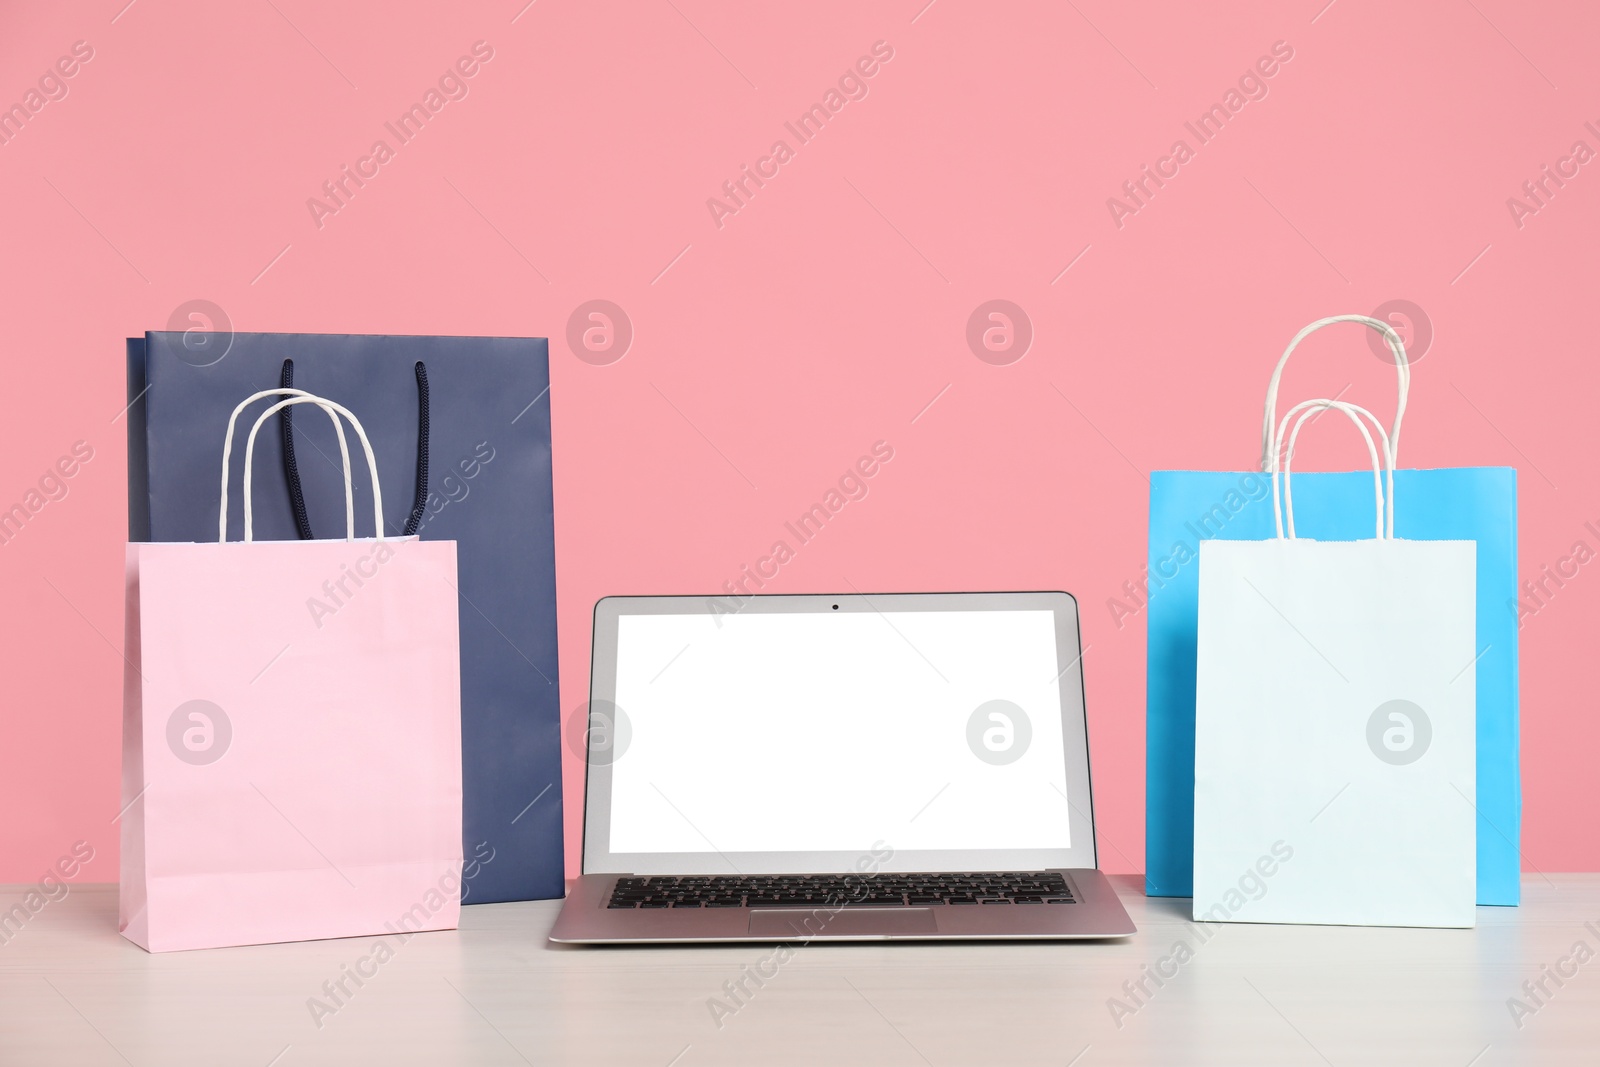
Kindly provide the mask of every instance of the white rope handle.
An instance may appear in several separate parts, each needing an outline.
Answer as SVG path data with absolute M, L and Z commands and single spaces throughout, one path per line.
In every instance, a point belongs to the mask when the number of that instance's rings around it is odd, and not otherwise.
M 1299 331 L 1289 343 L 1277 364 L 1269 381 L 1265 403 L 1262 446 L 1262 467 L 1268 467 L 1278 448 L 1278 440 L 1274 435 L 1280 379 L 1290 355 L 1304 338 L 1323 327 L 1342 322 L 1359 322 L 1383 334 L 1396 360 L 1398 387 L 1398 399 L 1393 423 L 1388 435 L 1390 446 L 1388 453 L 1391 464 L 1396 463 L 1402 422 L 1407 404 L 1410 380 L 1410 370 L 1402 339 L 1387 322 L 1365 315 L 1338 315 L 1317 320 Z
M 1303 424 L 1315 415 L 1311 409 L 1323 410 L 1333 408 L 1342 411 L 1359 429 L 1367 445 L 1373 468 L 1375 503 L 1375 537 L 1384 539 L 1385 501 L 1379 467 L 1379 454 L 1360 414 L 1372 419 L 1381 436 L 1384 430 L 1371 413 L 1357 406 L 1334 400 L 1319 399 L 1303 402 L 1287 413 L 1278 429 L 1278 441 L 1284 443 L 1284 432 L 1291 417 L 1298 415 L 1283 458 L 1283 509 L 1287 514 L 1289 539 L 1296 538 L 1292 500 L 1292 483 L 1291 468 L 1294 443 Z M 1284 538 L 1282 515 L 1278 509 L 1278 472 L 1275 468 L 1272 474 L 1276 531 L 1278 539 Z M 1390 450 L 1389 441 L 1385 435 L 1383 455 L 1386 460 Z
M 1283 465 L 1284 479 L 1283 490 L 1289 537 L 1296 537 L 1292 500 L 1292 480 L 1290 476 L 1293 455 L 1301 428 L 1329 407 L 1340 407 L 1349 416 L 1353 413 L 1369 419 L 1379 439 L 1378 456 L 1384 461 L 1385 489 L 1379 505 L 1384 515 L 1384 529 L 1379 532 L 1378 537 L 1393 538 L 1395 517 L 1394 470 L 1392 443 L 1376 415 L 1361 406 L 1335 400 L 1331 403 L 1313 402 L 1318 410 L 1314 413 L 1308 410 L 1299 415 L 1285 445 Z M 1358 426 L 1367 438 L 1371 457 L 1372 442 L 1364 427 L 1358 422 Z
M 1273 453 L 1271 470 L 1276 538 L 1284 539 L 1284 514 L 1287 513 L 1288 539 L 1296 538 L 1292 499 L 1292 455 L 1302 426 L 1322 411 L 1331 408 L 1341 411 L 1356 425 L 1366 443 L 1373 471 L 1375 510 L 1375 537 L 1384 540 L 1386 512 L 1388 517 L 1388 536 L 1392 538 L 1393 492 L 1392 444 L 1377 418 L 1369 411 L 1357 405 L 1330 399 L 1315 399 L 1300 403 L 1289 411 L 1279 425 L 1276 440 L 1285 446 L 1282 459 L 1282 505 L 1280 510 L 1278 452 Z M 1371 421 L 1381 440 L 1382 450 L 1375 446 L 1372 435 L 1362 420 L 1363 416 Z M 1388 475 L 1388 492 L 1387 507 L 1382 474 L 1380 470 L 1380 454 Z M 1293 429 L 1285 441 L 1289 420 L 1297 416 Z
M 258 400 L 266 397 L 289 396 L 313 398 L 313 394 L 294 388 L 280 388 L 260 391 L 240 402 L 233 410 L 228 421 L 223 450 L 219 518 L 219 542 L 225 542 L 229 495 L 229 474 L 232 446 L 237 419 L 246 407 Z M 329 402 L 323 402 L 318 404 L 330 418 L 338 438 L 345 480 L 345 496 L 347 540 L 354 538 L 354 505 L 349 452 L 343 424 Z M 249 501 L 247 488 L 246 505 L 248 513 Z
M 252 506 L 251 497 L 253 450 L 257 435 L 263 424 L 273 415 L 285 408 L 310 402 L 331 409 L 349 421 L 361 444 L 367 461 L 372 488 L 374 527 L 376 540 L 384 540 L 381 491 L 374 451 L 361 423 L 347 408 L 333 401 L 318 396 L 294 396 L 272 405 L 258 417 L 248 436 L 245 452 L 243 478 L 244 514 L 244 542 L 252 542 Z M 353 492 L 348 464 L 345 471 L 346 494 Z M 347 535 L 347 540 L 354 540 L 353 530 Z

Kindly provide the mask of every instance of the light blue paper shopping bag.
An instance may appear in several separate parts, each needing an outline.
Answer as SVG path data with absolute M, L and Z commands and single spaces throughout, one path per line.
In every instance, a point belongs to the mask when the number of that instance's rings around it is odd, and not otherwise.
M 1269 478 L 1262 472 L 1155 471 L 1151 476 L 1147 598 L 1147 763 L 1146 892 L 1153 896 L 1190 896 L 1193 891 L 1195 696 L 1200 542 L 1208 539 L 1264 540 L 1275 536 Z M 1514 906 L 1520 899 L 1520 812 L 1516 507 L 1516 470 L 1497 468 L 1398 469 L 1394 472 L 1395 537 L 1414 540 L 1470 540 L 1476 542 L 1476 603 L 1477 903 Z M 1327 540 L 1354 540 L 1371 536 L 1372 475 L 1366 471 L 1295 475 L 1294 506 L 1302 524 Z M 1296 344 L 1311 331 L 1336 322 L 1360 322 L 1384 333 L 1397 353 L 1402 394 L 1391 436 L 1397 450 L 1408 374 L 1398 336 L 1382 322 L 1362 316 L 1338 316 L 1311 324 L 1290 343 L 1273 375 L 1264 427 L 1274 425 L 1278 376 Z

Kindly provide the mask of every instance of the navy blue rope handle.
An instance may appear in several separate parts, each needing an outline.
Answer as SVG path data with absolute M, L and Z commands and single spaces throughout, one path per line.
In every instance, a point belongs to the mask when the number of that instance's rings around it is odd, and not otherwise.
M 416 534 L 424 514 L 428 492 L 430 413 L 429 387 L 425 365 L 421 360 L 415 364 L 419 404 L 417 464 L 416 483 L 413 506 L 401 536 L 410 536 Z M 301 482 L 292 442 L 291 406 L 279 411 L 283 441 L 284 468 L 299 537 L 305 540 L 314 539 L 306 510 Z M 293 360 L 285 359 L 282 370 L 280 388 L 291 388 L 293 384 Z
M 422 361 L 416 361 L 415 368 L 419 404 L 416 485 L 412 510 L 403 532 L 403 537 L 416 534 L 422 520 L 428 493 L 430 414 L 429 387 L 425 365 Z
M 292 405 L 279 411 L 282 440 L 283 464 L 289 488 L 291 504 L 299 537 L 304 540 L 312 540 L 313 536 L 306 508 L 294 449 L 291 418 L 293 409 Z M 279 388 L 287 389 L 293 387 L 294 367 L 292 359 L 285 359 L 282 368 Z

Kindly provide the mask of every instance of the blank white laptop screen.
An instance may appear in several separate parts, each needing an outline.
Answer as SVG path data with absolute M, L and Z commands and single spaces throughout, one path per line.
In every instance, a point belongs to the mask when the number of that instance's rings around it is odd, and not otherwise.
M 1054 614 L 1048 610 L 916 611 L 723 615 L 623 615 L 619 620 L 615 697 L 631 733 L 612 765 L 610 849 L 617 853 L 866 851 L 885 841 L 898 850 L 1042 849 L 1070 847 L 1059 674 Z

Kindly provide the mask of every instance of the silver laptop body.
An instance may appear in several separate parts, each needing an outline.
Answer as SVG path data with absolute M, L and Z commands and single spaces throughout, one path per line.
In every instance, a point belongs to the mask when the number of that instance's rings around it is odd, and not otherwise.
M 595 943 L 943 939 L 1054 939 L 1123 937 L 1136 929 L 1096 863 L 1077 604 L 1066 592 L 797 595 L 732 597 L 609 597 L 596 604 L 588 729 L 583 867 L 549 937 L 556 942 Z

